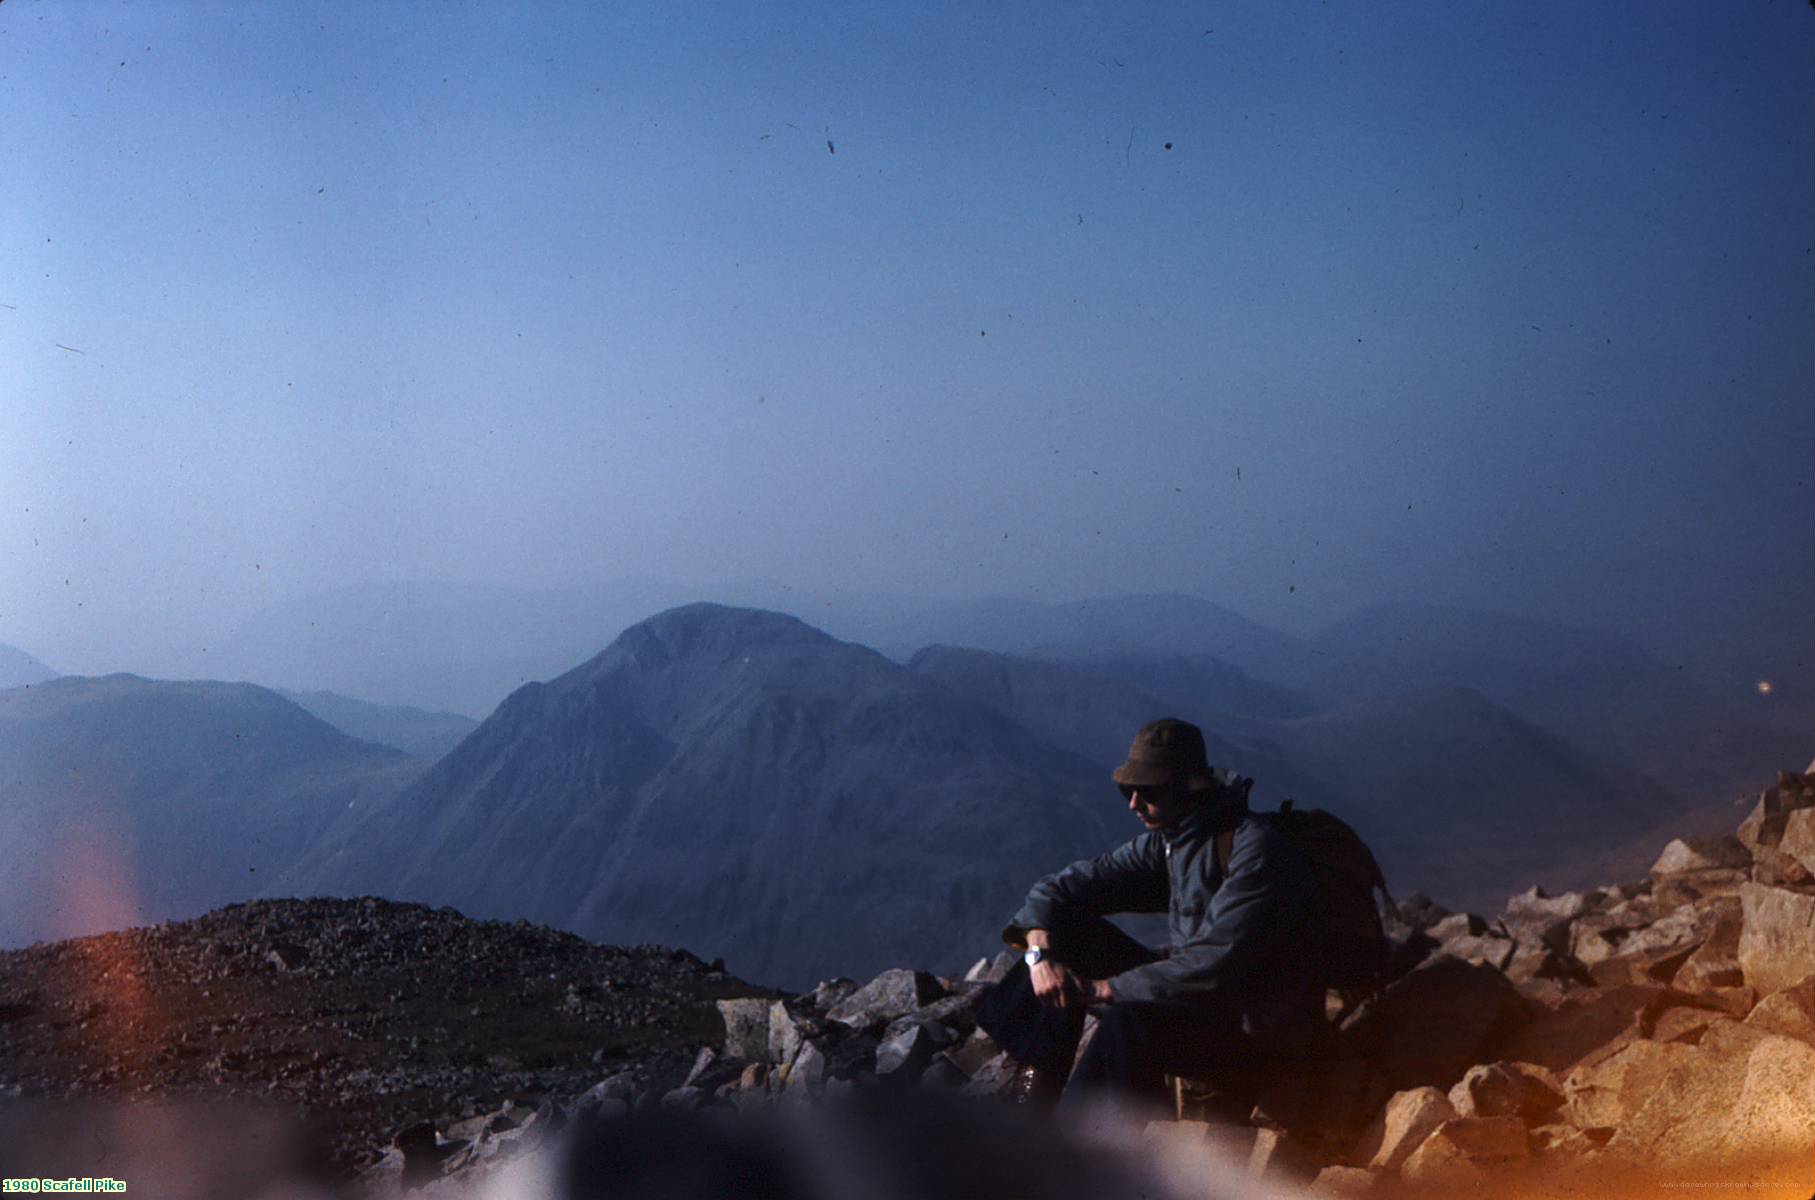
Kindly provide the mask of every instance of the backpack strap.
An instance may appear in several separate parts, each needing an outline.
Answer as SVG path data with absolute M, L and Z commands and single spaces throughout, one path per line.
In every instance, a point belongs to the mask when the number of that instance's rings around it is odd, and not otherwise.
M 1227 880 L 1235 832 L 1231 829 L 1217 834 L 1214 840 L 1214 851 L 1219 871 L 1219 883 Z

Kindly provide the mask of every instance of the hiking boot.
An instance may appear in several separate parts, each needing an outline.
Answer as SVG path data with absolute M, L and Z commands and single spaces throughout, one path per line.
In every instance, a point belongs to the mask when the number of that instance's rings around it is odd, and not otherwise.
M 1029 1065 L 1019 1065 L 1015 1069 L 1003 1094 L 1011 1103 L 1044 1108 L 1053 1106 L 1057 1102 L 1065 1081 L 1053 1072 Z

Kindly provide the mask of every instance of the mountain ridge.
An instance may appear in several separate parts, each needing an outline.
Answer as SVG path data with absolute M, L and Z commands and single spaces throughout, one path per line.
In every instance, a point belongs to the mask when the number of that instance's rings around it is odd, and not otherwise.
M 95 931 L 131 912 L 155 918 L 185 916 L 252 895 L 310 841 L 360 803 L 373 803 L 420 768 L 399 751 L 352 739 L 284 698 L 256 685 L 207 681 L 156 681 L 124 673 L 94 678 L 65 676 L 31 687 L 0 692 L 0 819 L 0 944 Z
M 1111 810 L 1085 798 L 1108 790 L 1095 768 L 991 711 L 966 704 L 868 648 L 839 641 L 789 616 L 691 604 L 628 629 L 599 655 L 553 681 L 524 687 L 395 803 L 302 862 L 283 886 L 361 892 L 383 877 L 404 897 L 452 904 L 477 914 L 521 915 L 613 941 L 678 940 L 705 946 L 745 975 L 804 979 L 814 971 L 900 955 L 900 946 L 922 946 L 929 956 L 949 955 L 956 926 L 987 934 L 1013 909 L 1031 871 L 1050 869 L 1078 844 L 1109 844 Z M 790 945 L 789 928 L 809 918 L 823 930 L 812 946 Z M 922 888 L 932 874 L 945 882 L 928 915 Z

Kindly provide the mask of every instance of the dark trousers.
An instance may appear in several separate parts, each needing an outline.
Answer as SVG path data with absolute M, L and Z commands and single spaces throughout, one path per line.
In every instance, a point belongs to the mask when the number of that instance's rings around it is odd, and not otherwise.
M 1178 1074 L 1211 1080 L 1229 1093 L 1229 1105 L 1245 1115 L 1249 1080 L 1260 1063 L 1260 1047 L 1242 1031 L 1239 1016 L 1210 1000 L 1200 1004 L 1121 1002 L 1089 1009 L 1098 1018 L 1097 1032 L 1072 1071 L 1087 1012 L 1082 1006 L 1058 1007 L 1042 1003 L 1034 996 L 1028 967 L 1020 963 L 986 995 L 978 1010 L 979 1024 L 1016 1061 L 1063 1079 L 1070 1074 L 1067 1096 L 1094 1090 L 1119 1092 L 1141 1101 L 1165 1102 L 1164 1074 Z M 1084 978 L 1104 979 L 1163 957 L 1104 920 L 1092 919 L 1052 932 L 1052 956 Z

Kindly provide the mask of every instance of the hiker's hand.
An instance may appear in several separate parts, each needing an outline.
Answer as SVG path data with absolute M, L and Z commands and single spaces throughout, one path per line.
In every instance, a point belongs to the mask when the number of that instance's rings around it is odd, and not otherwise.
M 1114 1002 L 1114 995 L 1108 980 L 1085 981 L 1089 997 L 1088 1002 L 1093 1005 L 1106 1005 Z
M 1070 969 L 1047 958 L 1031 968 L 1030 975 L 1035 996 L 1041 1003 L 1062 1008 L 1083 1003 L 1086 991 L 1082 982 Z

